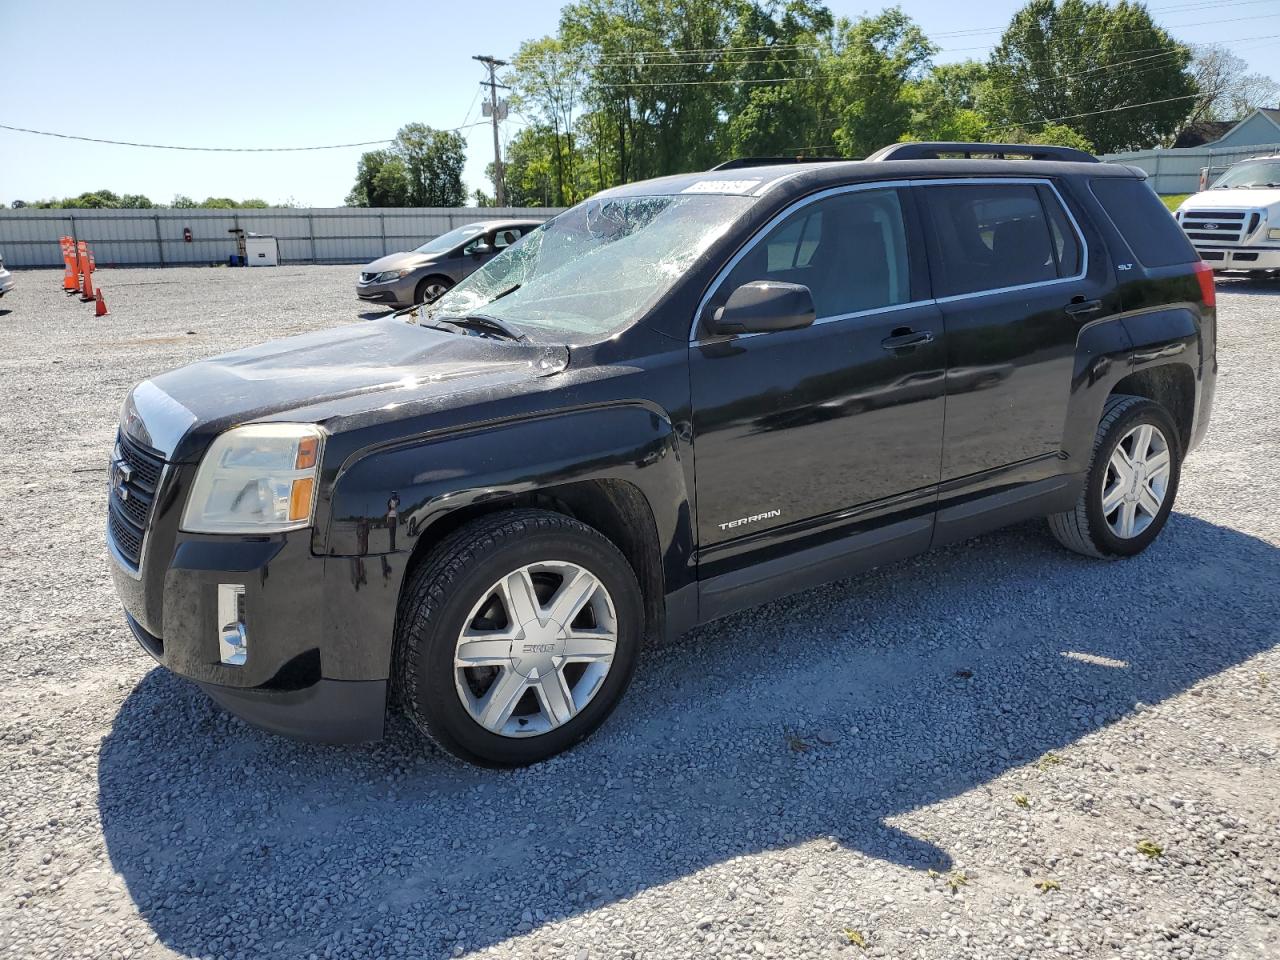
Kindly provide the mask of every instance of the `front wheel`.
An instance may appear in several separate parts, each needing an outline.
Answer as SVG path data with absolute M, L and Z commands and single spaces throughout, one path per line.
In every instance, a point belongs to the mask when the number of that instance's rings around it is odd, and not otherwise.
M 430 303 L 442 296 L 451 288 L 452 284 L 446 277 L 433 276 L 422 279 L 417 286 L 415 292 L 415 304 L 421 304 Z
M 1049 516 L 1049 526 L 1058 541 L 1071 550 L 1092 557 L 1111 559 L 1136 555 L 1152 543 L 1167 521 L 1177 491 L 1182 455 L 1177 427 L 1165 408 L 1149 399 L 1117 394 L 1108 400 L 1095 437 L 1091 462 L 1082 493 L 1074 509 Z
M 393 683 L 400 703 L 420 732 L 458 758 L 491 766 L 521 766 L 549 758 L 584 738 L 608 717 L 630 682 L 643 629 L 643 605 L 634 572 L 619 550 L 597 531 L 569 517 L 542 510 L 514 510 L 479 519 L 450 535 L 426 558 L 406 588 L 398 613 Z

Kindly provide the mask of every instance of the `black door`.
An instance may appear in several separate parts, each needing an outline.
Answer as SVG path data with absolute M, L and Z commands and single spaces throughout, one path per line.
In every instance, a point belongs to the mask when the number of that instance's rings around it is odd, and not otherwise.
M 1019 481 L 1032 480 L 1058 472 L 1077 340 L 1082 327 L 1103 317 L 1115 307 L 1109 295 L 1110 266 L 1100 255 L 1089 259 L 1077 224 L 1068 214 L 1057 192 L 1047 182 L 967 182 L 956 184 L 933 184 L 915 188 L 927 211 L 935 293 L 944 316 L 947 335 L 946 432 L 942 465 L 943 484 L 973 478 L 975 483 L 1016 473 Z
M 691 351 L 691 380 L 701 579 L 723 576 L 769 556 L 776 556 L 904 516 L 914 516 L 912 548 L 927 546 L 942 444 L 944 340 L 939 310 L 927 298 L 922 250 L 909 241 L 904 206 L 908 199 L 896 189 L 847 190 L 808 202 L 765 231 L 739 255 L 729 274 L 716 285 L 701 315 L 707 316 L 741 284 L 759 279 L 806 284 L 814 296 L 817 319 L 811 327 L 753 335 L 711 336 L 700 328 Z

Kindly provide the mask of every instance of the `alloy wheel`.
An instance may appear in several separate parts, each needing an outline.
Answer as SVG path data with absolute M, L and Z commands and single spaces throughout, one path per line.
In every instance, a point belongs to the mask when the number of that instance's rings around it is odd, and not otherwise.
M 1111 532 L 1117 537 L 1128 539 L 1141 535 L 1158 515 L 1166 497 L 1171 473 L 1171 455 L 1167 439 L 1159 428 L 1149 423 L 1140 423 L 1124 435 L 1115 448 L 1108 463 L 1107 474 L 1102 487 L 1102 513 Z
M 524 566 L 507 574 L 487 589 L 468 615 L 456 642 L 454 658 L 456 692 L 472 719 L 490 732 L 507 737 L 526 737 L 545 733 L 572 720 L 595 696 L 612 666 L 618 638 L 618 622 L 612 598 L 598 578 L 584 567 L 565 561 L 545 561 Z

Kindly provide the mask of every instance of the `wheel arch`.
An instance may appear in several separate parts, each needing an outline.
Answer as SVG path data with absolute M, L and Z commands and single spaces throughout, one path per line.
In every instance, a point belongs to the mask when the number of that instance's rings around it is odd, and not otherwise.
M 1193 428 L 1196 398 L 1196 376 L 1190 364 L 1182 362 L 1171 362 L 1138 369 L 1126 375 L 1113 386 L 1110 395 L 1129 395 L 1142 397 L 1158 403 L 1168 411 L 1177 425 L 1180 444 L 1184 452 L 1190 447 Z
M 390 661 L 397 603 L 410 571 L 432 548 L 464 523 L 499 511 L 532 506 L 572 516 L 603 534 L 621 550 L 636 574 L 644 597 L 647 634 L 670 635 L 693 627 L 697 615 L 693 511 L 679 439 L 670 420 L 650 403 L 629 402 L 482 425 L 444 434 L 405 439 L 392 448 L 375 448 L 349 458 L 335 479 L 313 546 L 326 557 L 326 580 L 333 588 L 325 601 L 337 629 L 358 630 L 368 658 Z M 391 497 L 398 499 L 394 541 L 387 518 Z
M 418 290 L 422 289 L 427 284 L 434 280 L 442 281 L 447 287 L 451 287 L 457 283 L 452 277 L 445 273 L 434 271 L 426 274 L 419 279 L 415 284 L 415 299 Z
M 604 478 L 558 484 L 498 499 L 473 502 L 442 515 L 431 526 L 427 535 L 418 537 L 408 560 L 402 586 L 410 582 L 416 569 L 438 544 L 459 528 L 482 517 L 519 508 L 543 509 L 576 519 L 597 531 L 618 547 L 634 571 L 644 600 L 646 635 L 661 634 L 665 621 L 665 585 L 657 527 L 648 501 L 639 488 L 629 481 Z

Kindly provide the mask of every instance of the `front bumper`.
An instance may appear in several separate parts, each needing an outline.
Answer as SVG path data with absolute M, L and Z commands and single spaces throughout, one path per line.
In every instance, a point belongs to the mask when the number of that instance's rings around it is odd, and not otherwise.
M 1216 270 L 1259 270 L 1280 269 L 1280 247 L 1218 246 L 1197 246 L 1196 249 L 1202 259 Z
M 387 690 L 387 680 L 359 681 L 342 681 L 322 678 L 309 685 L 295 689 L 245 688 L 196 681 L 198 686 L 222 707 L 251 725 L 270 732 L 298 739 L 330 743 L 355 743 L 380 739 L 383 735 Z M 150 634 L 126 611 L 126 622 L 143 649 L 163 665 L 164 642 Z
M 16 282 L 12 276 L 5 271 L 0 271 L 0 296 L 10 291 L 15 287 Z
M 181 497 L 166 497 L 163 482 L 157 519 L 147 537 L 142 563 L 135 570 L 112 551 L 111 570 L 131 629 L 141 646 L 165 668 L 200 685 L 214 700 L 252 724 L 288 736 L 331 742 L 357 742 L 382 736 L 396 601 L 404 565 L 403 557 L 333 558 L 312 554 L 311 530 L 255 538 L 184 534 L 175 529 Z M 239 664 L 222 662 L 219 585 L 242 586 L 247 657 Z
M 412 305 L 418 279 L 417 275 L 411 274 L 398 280 L 382 283 L 356 283 L 356 294 L 359 300 L 401 306 Z

